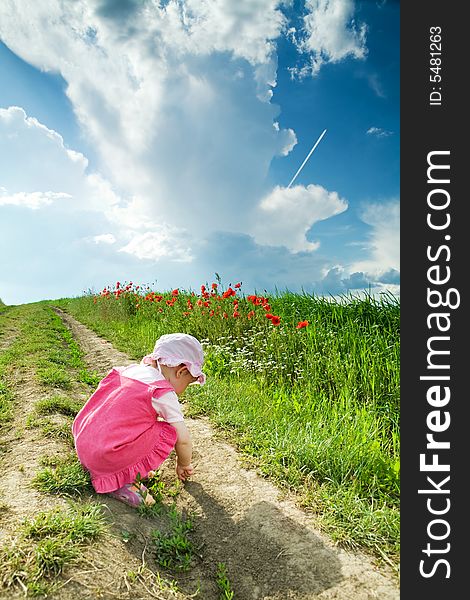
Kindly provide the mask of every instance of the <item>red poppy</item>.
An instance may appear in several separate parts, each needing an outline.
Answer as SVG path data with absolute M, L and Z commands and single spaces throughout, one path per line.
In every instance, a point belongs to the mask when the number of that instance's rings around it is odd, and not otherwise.
M 222 298 L 224 298 L 224 299 L 229 297 L 237 295 L 236 294 L 236 293 L 230 286 L 224 293 L 223 291 Z
M 255 312 L 254 311 L 250 311 L 247 315 L 247 318 L 250 319 L 255 315 Z
M 235 318 L 239 317 L 240 315 L 240 313 L 236 310 L 234 311 L 232 316 Z
M 241 287 L 241 281 L 240 283 L 237 283 L 233 286 L 238 289 L 239 288 Z
M 212 283 L 211 286 L 212 290 L 216 290 L 217 289 L 217 285 L 219 284 L 215 283 Z
M 178 296 L 179 292 L 179 290 L 178 289 L 174 289 L 172 292 L 173 297 L 174 296 Z
M 275 326 L 279 325 L 281 321 L 281 318 L 278 316 L 272 316 L 271 321 L 271 323 Z
M 308 326 L 309 324 L 310 323 L 306 320 L 302 321 L 299 321 L 296 327 L 296 329 L 301 329 Z
M 274 315 L 270 314 L 272 313 L 268 313 L 265 315 L 267 319 L 272 319 Z

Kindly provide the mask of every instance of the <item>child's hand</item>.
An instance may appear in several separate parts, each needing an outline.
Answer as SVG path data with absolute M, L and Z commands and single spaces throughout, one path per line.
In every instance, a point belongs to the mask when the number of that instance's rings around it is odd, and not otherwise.
M 178 464 L 177 464 L 176 468 L 176 472 L 179 480 L 183 481 L 183 482 L 192 475 L 194 471 L 194 467 L 190 464 L 186 466 L 182 466 Z

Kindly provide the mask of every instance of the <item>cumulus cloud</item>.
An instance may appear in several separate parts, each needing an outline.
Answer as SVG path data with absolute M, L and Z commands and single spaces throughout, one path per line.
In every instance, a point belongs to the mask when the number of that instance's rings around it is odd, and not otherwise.
M 294 75 L 304 76 L 309 75 L 315 76 L 323 65 L 327 63 L 337 63 L 349 57 L 357 59 L 364 59 L 367 53 L 366 40 L 367 26 L 363 23 L 356 23 L 354 16 L 354 0 L 306 0 L 307 13 L 304 19 L 304 29 L 300 38 L 297 42 L 299 50 L 309 55 L 308 63 L 301 68 L 292 69 Z
M 81 181 L 89 161 L 81 154 L 65 147 L 62 136 L 44 125 L 35 118 L 26 114 L 23 108 L 15 106 L 0 109 L 0 163 L 2 167 L 2 185 L 12 193 L 21 192 L 29 193 L 38 191 L 37 182 L 41 182 L 41 191 L 62 192 L 71 193 L 77 183 Z M 17 177 L 20 171 L 22 177 Z M 34 149 L 33 153 L 28 149 Z
M 2 204 L 15 204 L 37 209 L 66 199 L 69 210 L 93 210 L 105 213 L 122 200 L 112 191 L 111 185 L 98 174 L 88 172 L 88 159 L 82 154 L 66 147 L 60 134 L 41 123 L 35 118 L 27 115 L 22 107 L 13 106 L 6 109 L 0 109 L 0 138 L 4 143 L 0 144 L 0 163 L 4 169 L 2 173 L 2 186 L 0 193 Z
M 337 265 L 327 270 L 321 278 L 316 281 L 313 287 L 316 293 L 329 296 L 356 295 L 361 295 L 365 290 L 372 295 L 389 292 L 395 295 L 399 295 L 399 273 L 395 271 L 383 276 L 374 276 L 370 273 L 366 273 L 361 271 L 351 273 L 348 269 L 341 265 Z
M 173 2 L 169 3 L 168 7 L 173 14 L 179 13 L 180 19 L 173 17 L 172 23 L 182 37 L 177 42 L 180 49 L 182 42 L 194 52 L 207 54 L 215 51 L 220 52 L 230 51 L 235 56 L 244 58 L 255 65 L 264 64 L 270 61 L 274 48 L 273 40 L 278 38 L 285 24 L 285 17 L 279 8 L 280 0 L 260 0 L 256 2 L 249 0 L 240 0 L 236 3 L 231 0 L 188 0 L 185 4 Z M 171 35 L 171 39 L 175 44 L 175 37 Z
M 194 258 L 190 249 L 183 244 L 180 240 L 180 232 L 174 228 L 164 227 L 159 227 L 157 231 L 153 231 L 135 235 L 133 236 L 131 241 L 120 249 L 121 252 L 125 252 L 133 255 L 140 259 L 148 259 L 157 261 L 163 258 L 171 260 L 175 262 L 191 262 Z
M 316 283 L 316 288 L 319 293 L 337 295 L 360 289 L 366 288 L 371 286 L 371 280 L 362 272 L 357 272 L 349 273 L 344 267 L 337 265 L 327 270 L 323 277 Z
M 317 222 L 329 218 L 346 210 L 348 205 L 346 201 L 338 196 L 337 192 L 329 192 L 321 186 L 312 184 L 305 187 L 300 185 L 287 188 L 277 186 L 265 197 L 260 201 L 256 223 L 252 229 L 257 243 L 275 246 L 277 245 L 284 246 L 293 252 L 312 251 L 318 249 L 319 243 L 308 241 L 306 235 L 309 229 Z
M 364 205 L 360 215 L 361 218 L 371 229 L 364 247 L 369 251 L 370 259 L 356 262 L 352 266 L 352 270 L 368 273 L 371 278 L 386 282 L 393 274 L 393 278 L 396 282 L 396 275 L 400 269 L 400 205 L 398 200 L 392 200 L 385 203 L 372 203 Z
M 0 139 L 15 140 L 7 145 L 0 145 L 0 162 L 7 167 L 1 181 L 11 185 L 13 189 L 2 186 L 0 190 L 0 206 L 14 206 L 37 210 L 47 208 L 56 209 L 55 218 L 64 212 L 70 215 L 76 225 L 88 213 L 99 213 L 114 231 L 85 237 L 85 241 L 95 244 L 117 245 L 123 251 L 141 258 L 153 258 L 157 260 L 163 257 L 180 261 L 189 259 L 187 248 L 181 249 L 179 239 L 184 235 L 184 231 L 170 227 L 154 220 L 145 212 L 145 203 L 138 197 L 123 198 L 114 191 L 112 184 L 97 173 L 89 172 L 88 161 L 82 154 L 65 147 L 63 139 L 58 133 L 46 127 L 36 119 L 28 116 L 22 108 L 11 107 L 7 109 L 0 109 Z M 17 191 L 18 181 L 28 191 Z M 173 249 L 164 252 L 164 244 Z M 50 185 L 57 191 L 49 191 Z

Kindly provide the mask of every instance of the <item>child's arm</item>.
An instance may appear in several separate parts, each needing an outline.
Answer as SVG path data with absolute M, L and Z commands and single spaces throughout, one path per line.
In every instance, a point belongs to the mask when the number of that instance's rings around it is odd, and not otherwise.
M 194 468 L 191 463 L 192 455 L 192 442 L 189 430 L 187 429 L 186 424 L 182 421 L 170 424 L 175 427 L 177 433 L 177 441 L 175 445 L 175 449 L 177 456 L 176 474 L 181 481 L 184 481 L 193 474 Z

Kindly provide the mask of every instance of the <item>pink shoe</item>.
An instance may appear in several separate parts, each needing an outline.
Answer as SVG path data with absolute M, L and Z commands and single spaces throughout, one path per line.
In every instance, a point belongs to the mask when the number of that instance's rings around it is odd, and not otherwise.
M 143 503 L 149 506 L 155 505 L 155 501 L 144 484 L 132 484 L 127 484 L 117 490 L 109 493 L 110 496 L 132 507 L 136 507 Z

